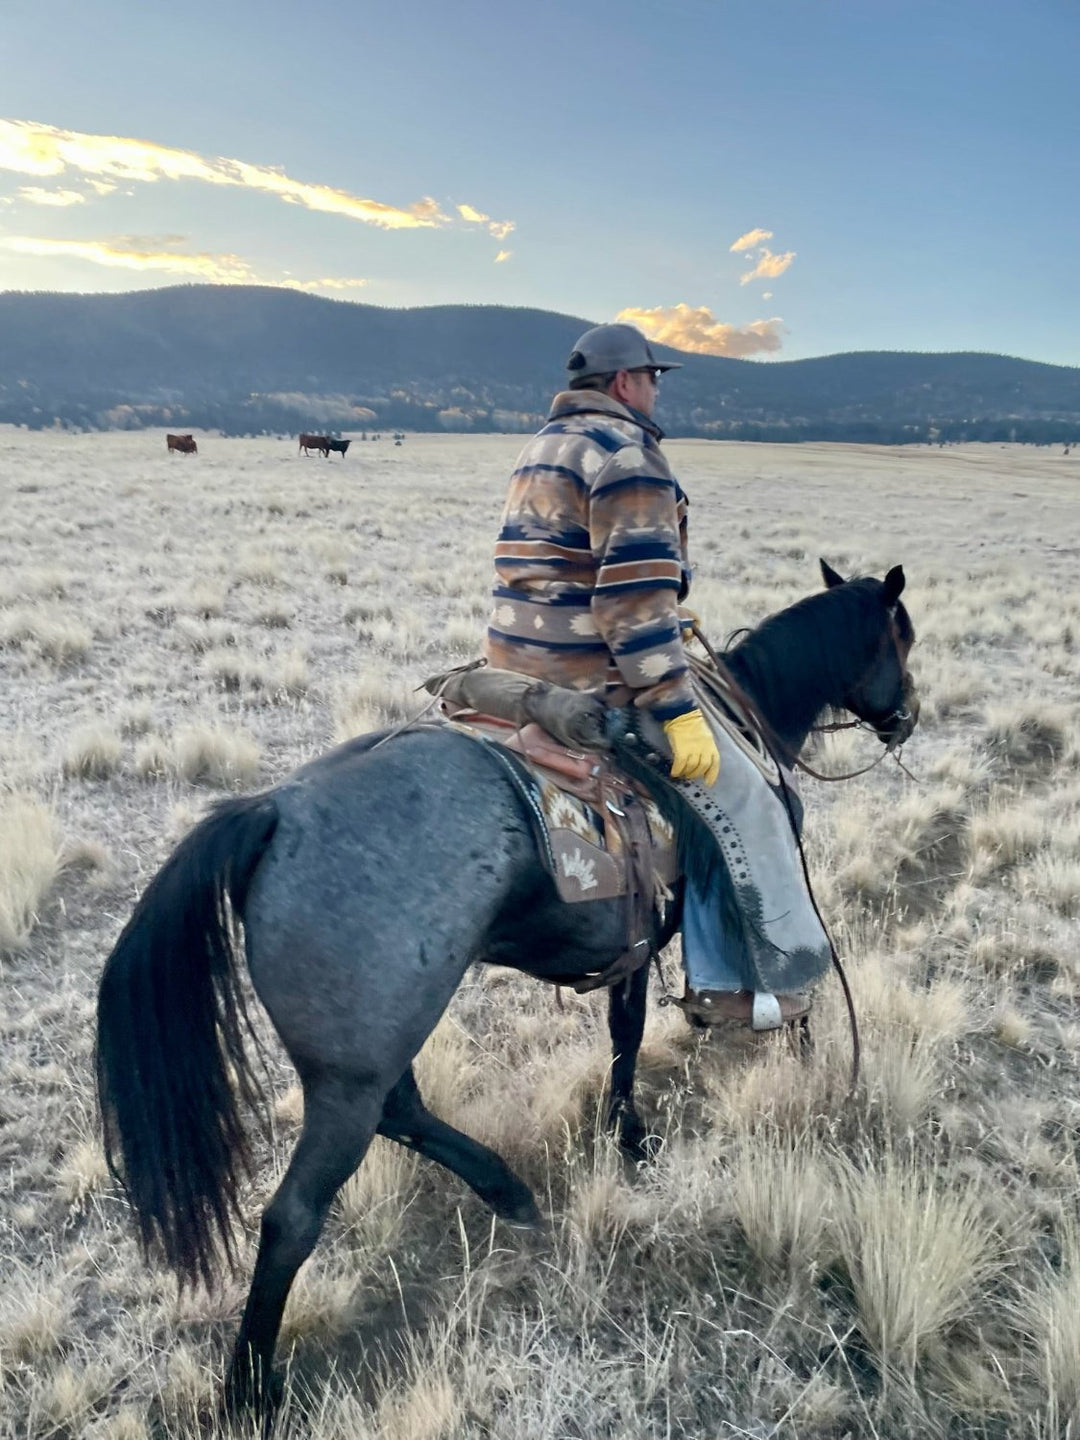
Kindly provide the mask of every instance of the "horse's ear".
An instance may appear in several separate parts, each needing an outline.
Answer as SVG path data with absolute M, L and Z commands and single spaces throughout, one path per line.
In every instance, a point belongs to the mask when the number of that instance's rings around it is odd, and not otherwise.
M 905 587 L 906 580 L 902 567 L 898 565 L 891 568 L 884 578 L 882 595 L 883 603 L 890 609 L 896 604 Z
M 822 558 L 819 562 L 824 583 L 827 589 L 835 588 L 846 583 L 843 577 L 836 571 Z

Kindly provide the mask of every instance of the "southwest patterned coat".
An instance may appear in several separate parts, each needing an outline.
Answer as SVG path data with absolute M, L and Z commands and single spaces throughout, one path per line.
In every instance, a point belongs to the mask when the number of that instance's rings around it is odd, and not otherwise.
M 688 590 L 690 574 L 686 544 L 686 499 L 658 445 L 662 434 L 648 419 L 599 390 L 576 390 L 557 394 L 547 424 L 523 451 L 512 476 L 495 553 L 496 582 L 485 652 L 491 665 L 603 695 L 612 702 L 645 705 L 663 722 L 695 707 L 680 634 L 678 604 Z

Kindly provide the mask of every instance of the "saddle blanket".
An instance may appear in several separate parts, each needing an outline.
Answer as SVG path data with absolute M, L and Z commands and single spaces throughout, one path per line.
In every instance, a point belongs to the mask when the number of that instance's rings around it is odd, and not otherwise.
M 596 777 L 599 756 L 565 749 L 534 725 L 519 727 L 490 717 L 462 711 L 441 720 L 448 727 L 511 753 L 507 767 L 532 815 L 545 860 L 561 899 L 567 903 L 616 898 L 628 894 L 630 862 L 619 823 L 632 805 L 641 808 L 651 843 L 653 872 L 660 898 L 670 898 L 670 888 L 678 877 L 675 831 L 648 795 L 635 789 L 630 780 L 621 776 L 612 794 L 610 780 L 602 789 Z

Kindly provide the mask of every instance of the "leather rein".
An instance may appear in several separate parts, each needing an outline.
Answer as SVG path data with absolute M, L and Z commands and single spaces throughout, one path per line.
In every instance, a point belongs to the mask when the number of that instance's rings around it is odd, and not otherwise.
M 852 1062 L 849 1094 L 854 1094 L 858 1084 L 861 1066 L 861 1039 L 851 986 L 814 892 L 808 865 L 787 782 L 773 745 L 783 754 L 788 751 L 761 715 L 757 707 L 734 680 L 696 622 L 692 630 L 719 673 L 724 676 L 736 700 L 744 706 L 749 717 L 757 725 L 763 743 L 778 765 L 781 795 L 790 820 L 809 898 L 828 943 L 834 969 L 840 982 L 848 1015 L 852 1044 Z M 795 756 L 791 763 L 814 778 L 827 781 L 845 780 L 866 773 L 892 753 L 909 776 L 896 751 L 884 749 L 877 759 L 863 769 L 843 775 L 829 776 L 818 773 Z M 856 719 L 815 728 L 823 732 L 849 728 L 870 728 L 864 720 Z M 912 718 L 907 707 L 892 713 L 888 718 L 900 721 Z M 890 621 L 890 637 L 899 655 L 899 640 L 894 622 Z M 906 668 L 901 662 L 901 671 L 906 675 Z

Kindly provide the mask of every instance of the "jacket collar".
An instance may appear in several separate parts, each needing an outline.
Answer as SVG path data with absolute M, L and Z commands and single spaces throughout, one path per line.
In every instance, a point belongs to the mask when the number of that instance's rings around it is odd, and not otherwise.
M 664 433 L 655 422 L 636 409 L 624 404 L 602 390 L 581 389 L 561 391 L 553 400 L 548 418 L 548 422 L 572 415 L 601 414 L 634 424 L 658 441 L 664 439 Z

